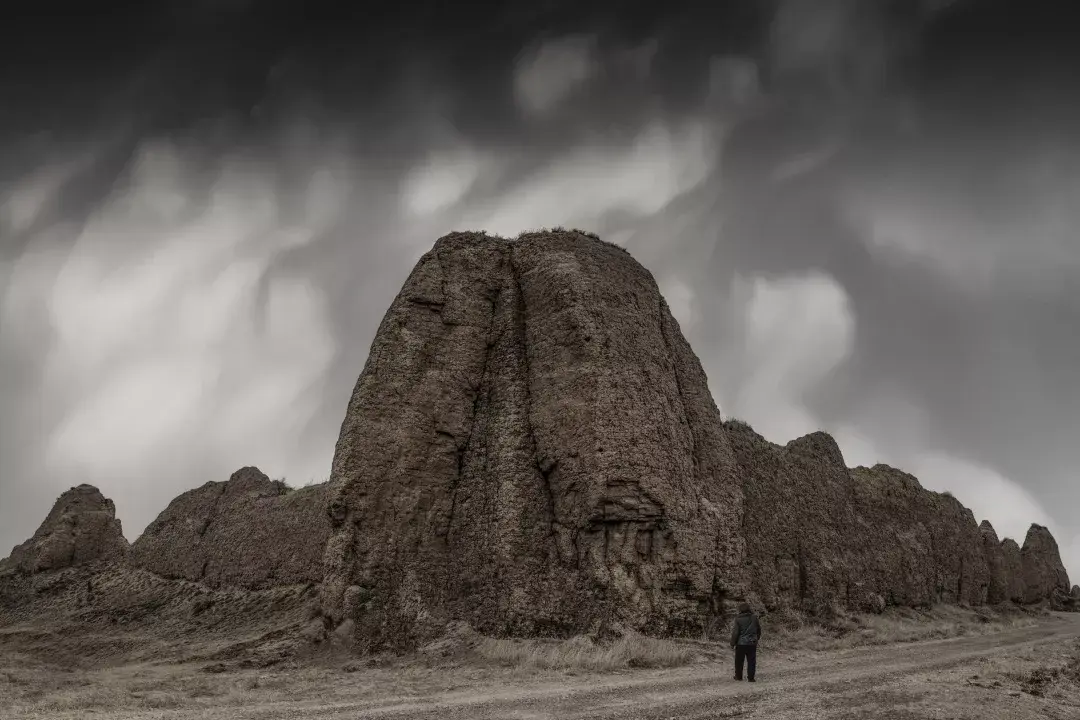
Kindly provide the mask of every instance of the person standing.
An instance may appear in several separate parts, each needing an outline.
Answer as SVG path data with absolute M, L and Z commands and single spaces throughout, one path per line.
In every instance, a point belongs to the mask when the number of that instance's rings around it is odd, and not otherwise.
M 748 682 L 755 682 L 756 660 L 757 645 L 761 636 L 761 628 L 759 619 L 746 602 L 738 604 L 738 614 L 735 618 L 731 633 L 730 644 L 735 653 L 735 680 L 740 682 L 743 678 L 743 666 L 745 660 Z

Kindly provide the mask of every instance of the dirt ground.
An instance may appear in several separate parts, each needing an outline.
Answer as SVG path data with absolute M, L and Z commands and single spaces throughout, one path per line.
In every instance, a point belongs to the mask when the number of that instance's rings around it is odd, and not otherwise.
M 1021 627 L 1005 626 L 997 632 L 944 639 L 819 650 L 762 648 L 756 684 L 734 682 L 728 654 L 723 650 L 700 654 L 688 665 L 674 668 L 607 671 L 470 664 L 461 662 L 396 664 L 373 661 L 295 661 L 264 669 L 245 669 L 205 663 L 129 663 L 93 668 L 71 664 L 48 664 L 0 637 L 0 716 L 6 720 L 167 718 L 244 719 L 255 720 L 384 718 L 402 720 L 472 718 L 571 718 L 768 718 L 893 719 L 1075 720 L 1080 717 L 1080 615 L 1050 614 Z

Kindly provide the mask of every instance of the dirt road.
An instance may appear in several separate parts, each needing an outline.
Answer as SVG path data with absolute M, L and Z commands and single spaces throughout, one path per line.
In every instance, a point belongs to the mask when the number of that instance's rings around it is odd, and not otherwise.
M 824 653 L 807 661 L 761 656 L 756 684 L 734 682 L 730 667 L 714 664 L 675 670 L 638 672 L 615 677 L 563 678 L 556 682 L 525 682 L 513 686 L 468 688 L 408 697 L 382 699 L 332 705 L 313 703 L 261 708 L 241 717 L 316 720 L 367 718 L 406 720 L 466 718 L 472 719 L 665 718 L 784 717 L 875 718 L 1080 718 L 1080 705 L 1062 710 L 1045 700 L 1018 692 L 973 684 L 970 674 L 989 658 L 1048 656 L 1074 646 L 1080 635 L 1080 616 L 1055 615 L 1037 626 L 990 635 Z

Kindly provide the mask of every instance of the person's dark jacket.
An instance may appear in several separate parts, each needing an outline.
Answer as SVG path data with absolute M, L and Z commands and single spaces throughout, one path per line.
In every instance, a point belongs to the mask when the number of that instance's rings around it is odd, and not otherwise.
M 756 646 L 761 636 L 761 629 L 759 621 L 756 615 L 752 612 L 745 612 L 739 614 L 735 619 L 731 634 L 731 645 L 752 645 Z

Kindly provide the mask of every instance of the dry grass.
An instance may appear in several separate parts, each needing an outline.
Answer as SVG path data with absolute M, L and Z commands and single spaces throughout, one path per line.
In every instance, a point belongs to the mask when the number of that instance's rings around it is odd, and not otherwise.
M 880 615 L 839 615 L 828 621 L 808 620 L 796 614 L 774 617 L 762 639 L 762 649 L 825 651 L 864 646 L 890 645 L 956 637 L 983 635 L 1031 626 L 1037 622 L 1034 616 L 1017 611 L 978 611 L 952 606 L 939 606 L 929 610 L 891 609 Z
M 1016 694 L 1020 693 L 1070 702 L 1073 708 L 1080 708 L 1080 643 L 1074 643 L 1069 650 L 1050 648 L 1034 649 L 1019 655 L 985 658 L 980 662 L 978 672 L 967 678 L 967 683 L 981 688 L 1002 690 Z
M 651 638 L 631 633 L 608 643 L 597 643 L 583 636 L 561 641 L 528 640 L 485 638 L 478 643 L 474 651 L 477 656 L 487 661 L 505 666 L 529 669 L 577 670 L 600 672 L 607 672 L 629 668 L 649 668 L 674 667 L 699 661 L 702 657 L 693 647 L 671 640 Z
M 210 708 L 215 707 L 242 707 L 268 701 L 278 701 L 317 696 L 331 687 L 338 674 L 312 668 L 272 672 L 247 671 L 210 675 L 191 665 L 134 665 L 96 670 L 74 669 L 36 664 L 29 660 L 23 665 L 14 665 L 8 660 L 0 669 L 0 718 L 83 718 L 89 713 L 119 712 L 134 713 L 137 718 L 145 711 Z

